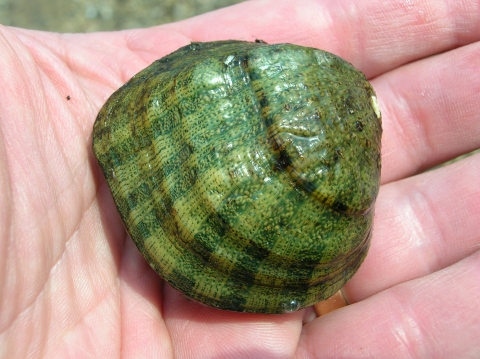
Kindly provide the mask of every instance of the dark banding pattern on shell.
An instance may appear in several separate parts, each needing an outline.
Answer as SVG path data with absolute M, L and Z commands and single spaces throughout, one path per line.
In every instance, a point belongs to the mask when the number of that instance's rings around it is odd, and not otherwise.
M 155 62 L 135 76 L 111 96 L 98 115 L 93 132 L 93 149 L 107 181 L 126 229 L 147 261 L 166 281 L 189 297 L 211 306 L 228 310 L 267 313 L 282 313 L 296 310 L 328 298 L 343 286 L 357 270 L 367 253 L 371 235 L 374 203 L 379 189 L 381 120 L 375 93 L 363 74 L 341 58 L 324 51 L 289 44 L 269 45 L 262 42 L 220 41 L 207 43 L 192 43 Z

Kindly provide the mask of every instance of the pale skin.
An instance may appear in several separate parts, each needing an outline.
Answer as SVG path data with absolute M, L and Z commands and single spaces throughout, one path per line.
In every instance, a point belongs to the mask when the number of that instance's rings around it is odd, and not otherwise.
M 83 358 L 88 357 L 193 358 L 480 358 L 480 185 L 480 153 L 428 173 L 424 170 L 480 147 L 480 2 L 471 0 L 379 1 L 305 1 L 255 0 L 175 24 L 153 28 L 110 33 L 64 35 L 0 27 L 0 276 L 0 358 Z M 96 114 L 110 94 L 144 66 L 192 41 L 209 41 L 221 39 L 263 40 L 270 43 L 289 42 L 323 49 L 344 57 L 367 75 L 376 91 L 383 117 L 382 164 L 382 184 L 378 198 L 371 250 L 360 270 L 344 289 L 352 304 L 312 321 L 303 311 L 282 315 L 259 315 L 218 311 L 187 300 L 160 279 L 145 262 L 126 233 L 91 148 L 91 133 Z

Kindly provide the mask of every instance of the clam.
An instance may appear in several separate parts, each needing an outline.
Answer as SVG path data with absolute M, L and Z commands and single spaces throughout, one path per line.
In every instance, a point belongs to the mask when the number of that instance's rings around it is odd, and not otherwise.
M 281 313 L 295 311 L 327 298 L 340 289 L 356 272 L 366 255 L 370 242 L 375 201 L 379 188 L 380 166 L 381 117 L 375 92 L 363 74 L 341 58 L 321 50 L 288 44 L 269 45 L 262 42 L 219 41 L 190 44 L 162 58 L 140 72 L 112 95 L 98 114 L 93 131 L 93 148 L 126 229 L 140 251 L 154 270 L 174 287 L 190 298 L 213 307 L 240 312 Z

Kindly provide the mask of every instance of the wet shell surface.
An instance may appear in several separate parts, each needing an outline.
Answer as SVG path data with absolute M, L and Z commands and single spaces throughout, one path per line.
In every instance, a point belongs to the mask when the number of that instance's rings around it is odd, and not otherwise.
M 153 269 L 174 287 L 193 299 L 213 307 L 229 310 L 264 313 L 283 313 L 297 310 L 327 298 L 340 289 L 355 273 L 366 255 L 371 237 L 374 203 L 379 189 L 380 163 L 381 117 L 374 91 L 362 73 L 340 58 L 325 51 L 288 44 L 270 45 L 260 42 L 220 41 L 207 43 L 192 43 L 155 62 L 135 76 L 111 96 L 98 114 L 93 130 L 93 148 L 128 233 Z

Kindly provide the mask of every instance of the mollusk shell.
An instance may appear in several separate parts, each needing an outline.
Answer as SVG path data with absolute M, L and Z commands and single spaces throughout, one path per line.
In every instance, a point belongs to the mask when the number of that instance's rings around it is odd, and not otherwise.
M 189 297 L 211 306 L 227 310 L 266 313 L 281 313 L 293 311 L 326 299 L 342 287 L 358 269 L 367 252 L 371 235 L 374 203 L 379 189 L 381 120 L 374 91 L 362 73 L 340 58 L 325 51 L 287 44 L 272 45 L 235 41 L 221 41 L 206 43 L 192 43 L 155 62 L 135 76 L 112 95 L 98 114 L 93 130 L 93 148 L 126 228 L 138 248 L 156 272 Z

